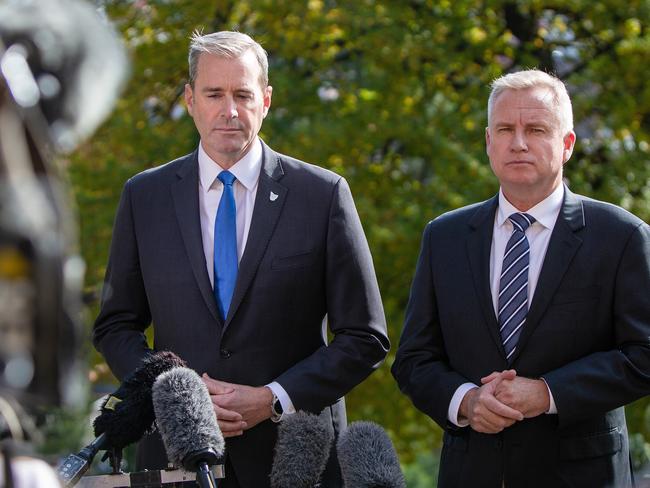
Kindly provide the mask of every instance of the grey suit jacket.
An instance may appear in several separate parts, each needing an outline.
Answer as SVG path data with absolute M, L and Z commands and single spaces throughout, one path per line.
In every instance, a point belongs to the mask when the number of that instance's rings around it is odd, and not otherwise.
M 288 393 L 296 408 L 325 415 L 336 432 L 346 424 L 343 395 L 369 375 L 381 363 L 389 348 L 384 315 L 370 253 L 346 180 L 333 173 L 277 153 L 263 144 L 263 161 L 249 235 L 241 262 L 232 302 L 225 322 L 220 319 L 207 271 L 200 230 L 197 152 L 132 177 L 124 187 L 116 217 L 100 313 L 94 326 L 94 343 L 119 379 L 131 372 L 150 351 L 143 332 L 153 322 L 153 349 L 174 351 L 199 373 L 207 372 L 211 377 L 235 383 L 258 386 L 277 380 Z M 227 442 L 227 453 L 242 486 L 267 486 L 276 436 L 276 424 L 266 421 Z M 159 445 L 148 444 L 139 457 L 139 468 L 158 468 L 167 464 Z M 324 320 L 334 338 L 327 344 Z
M 498 434 L 479 434 L 468 427 L 459 429 L 447 422 L 447 410 L 454 392 L 465 381 L 480 385 L 480 377 L 508 368 L 492 303 L 489 281 L 489 260 L 497 198 L 451 212 L 427 224 L 393 372 L 403 392 L 410 397 L 415 405 L 445 429 L 439 479 L 439 487 L 501 487 L 503 480 L 508 488 L 583 486 L 588 487 L 621 487 L 629 485 L 628 438 L 622 406 L 650 393 L 650 230 L 647 224 L 620 208 L 576 195 L 566 189 L 563 206 L 553 231 L 526 322 L 520 337 L 512 366 L 520 376 L 545 379 L 553 394 L 559 414 L 543 415 L 517 423 Z

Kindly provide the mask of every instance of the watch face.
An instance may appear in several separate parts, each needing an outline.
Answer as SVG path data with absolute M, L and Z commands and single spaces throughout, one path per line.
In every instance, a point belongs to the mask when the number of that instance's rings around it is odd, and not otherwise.
M 271 419 L 274 423 L 280 422 L 281 418 L 282 418 L 283 410 L 281 403 L 278 398 L 274 395 L 273 401 L 271 407 L 272 412 Z
M 275 398 L 274 402 L 273 403 L 273 410 L 276 415 L 282 415 L 283 411 L 283 408 L 281 403 L 278 398 Z

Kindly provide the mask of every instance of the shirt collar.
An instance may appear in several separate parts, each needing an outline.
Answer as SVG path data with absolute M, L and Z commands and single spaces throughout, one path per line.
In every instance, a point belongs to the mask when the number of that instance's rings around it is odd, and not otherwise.
M 530 209 L 526 213 L 534 217 L 544 228 L 553 229 L 561 208 L 564 196 L 564 185 L 560 184 L 550 195 Z M 510 215 L 520 211 L 509 202 L 503 193 L 502 188 L 499 191 L 499 201 L 497 215 L 497 225 L 500 226 L 504 225 Z
M 260 139 L 256 138 L 248 152 L 238 161 L 232 166 L 229 170 L 245 188 L 249 191 L 253 190 L 257 183 L 261 169 L 262 159 L 262 145 Z M 202 144 L 199 144 L 198 154 L 199 174 L 200 184 L 203 192 L 207 193 L 212 187 L 217 177 L 223 170 L 216 162 L 209 157 L 203 148 Z

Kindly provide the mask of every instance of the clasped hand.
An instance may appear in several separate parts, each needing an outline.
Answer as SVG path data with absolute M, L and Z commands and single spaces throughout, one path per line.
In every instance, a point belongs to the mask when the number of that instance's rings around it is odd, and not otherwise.
M 484 433 L 497 433 L 519 421 L 536 416 L 548 411 L 550 400 L 547 387 L 543 380 L 526 378 L 517 375 L 515 370 L 506 370 L 501 372 L 494 372 L 481 379 L 482 386 L 468 391 L 462 400 L 459 411 L 459 417 L 466 419 L 474 430 Z
M 267 387 L 255 387 L 230 383 L 213 379 L 205 372 L 201 378 L 208 388 L 218 423 L 224 437 L 230 437 L 242 435 L 244 431 L 253 427 L 264 420 L 269 419 L 271 415 L 272 391 Z

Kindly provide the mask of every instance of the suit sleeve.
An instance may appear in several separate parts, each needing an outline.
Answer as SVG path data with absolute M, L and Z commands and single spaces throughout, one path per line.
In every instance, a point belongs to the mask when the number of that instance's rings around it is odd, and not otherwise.
M 448 412 L 449 404 L 456 390 L 464 383 L 469 381 L 450 367 L 446 352 L 438 315 L 435 286 L 433 278 L 432 257 L 435 251 L 432 235 L 434 222 L 428 224 L 424 232 L 420 253 L 413 280 L 405 318 L 405 322 L 392 371 L 401 391 L 410 398 L 414 406 L 429 416 L 443 428 L 451 426 L 448 422 Z
M 334 186 L 330 208 L 325 257 L 326 261 L 325 278 L 328 326 L 334 337 L 329 345 L 322 347 L 278 377 L 277 381 L 284 387 L 296 408 L 315 412 L 339 399 L 368 376 L 384 359 L 390 346 L 387 334 L 384 313 L 371 255 L 348 185 L 341 177 Z
M 612 321 L 612 349 L 593 353 L 543 375 L 555 399 L 561 425 L 577 421 L 593 414 L 600 414 L 650 394 L 650 227 L 642 222 L 631 233 L 620 260 L 614 283 Z
M 108 264 L 103 288 L 100 312 L 95 322 L 93 332 L 93 341 L 96 348 L 104 357 L 115 376 L 121 379 L 136 368 L 144 357 L 151 352 L 147 344 L 144 332 L 151 322 L 151 317 L 140 268 L 136 233 L 134 225 L 131 198 L 131 186 L 129 180 L 124 187 L 115 220 Z

